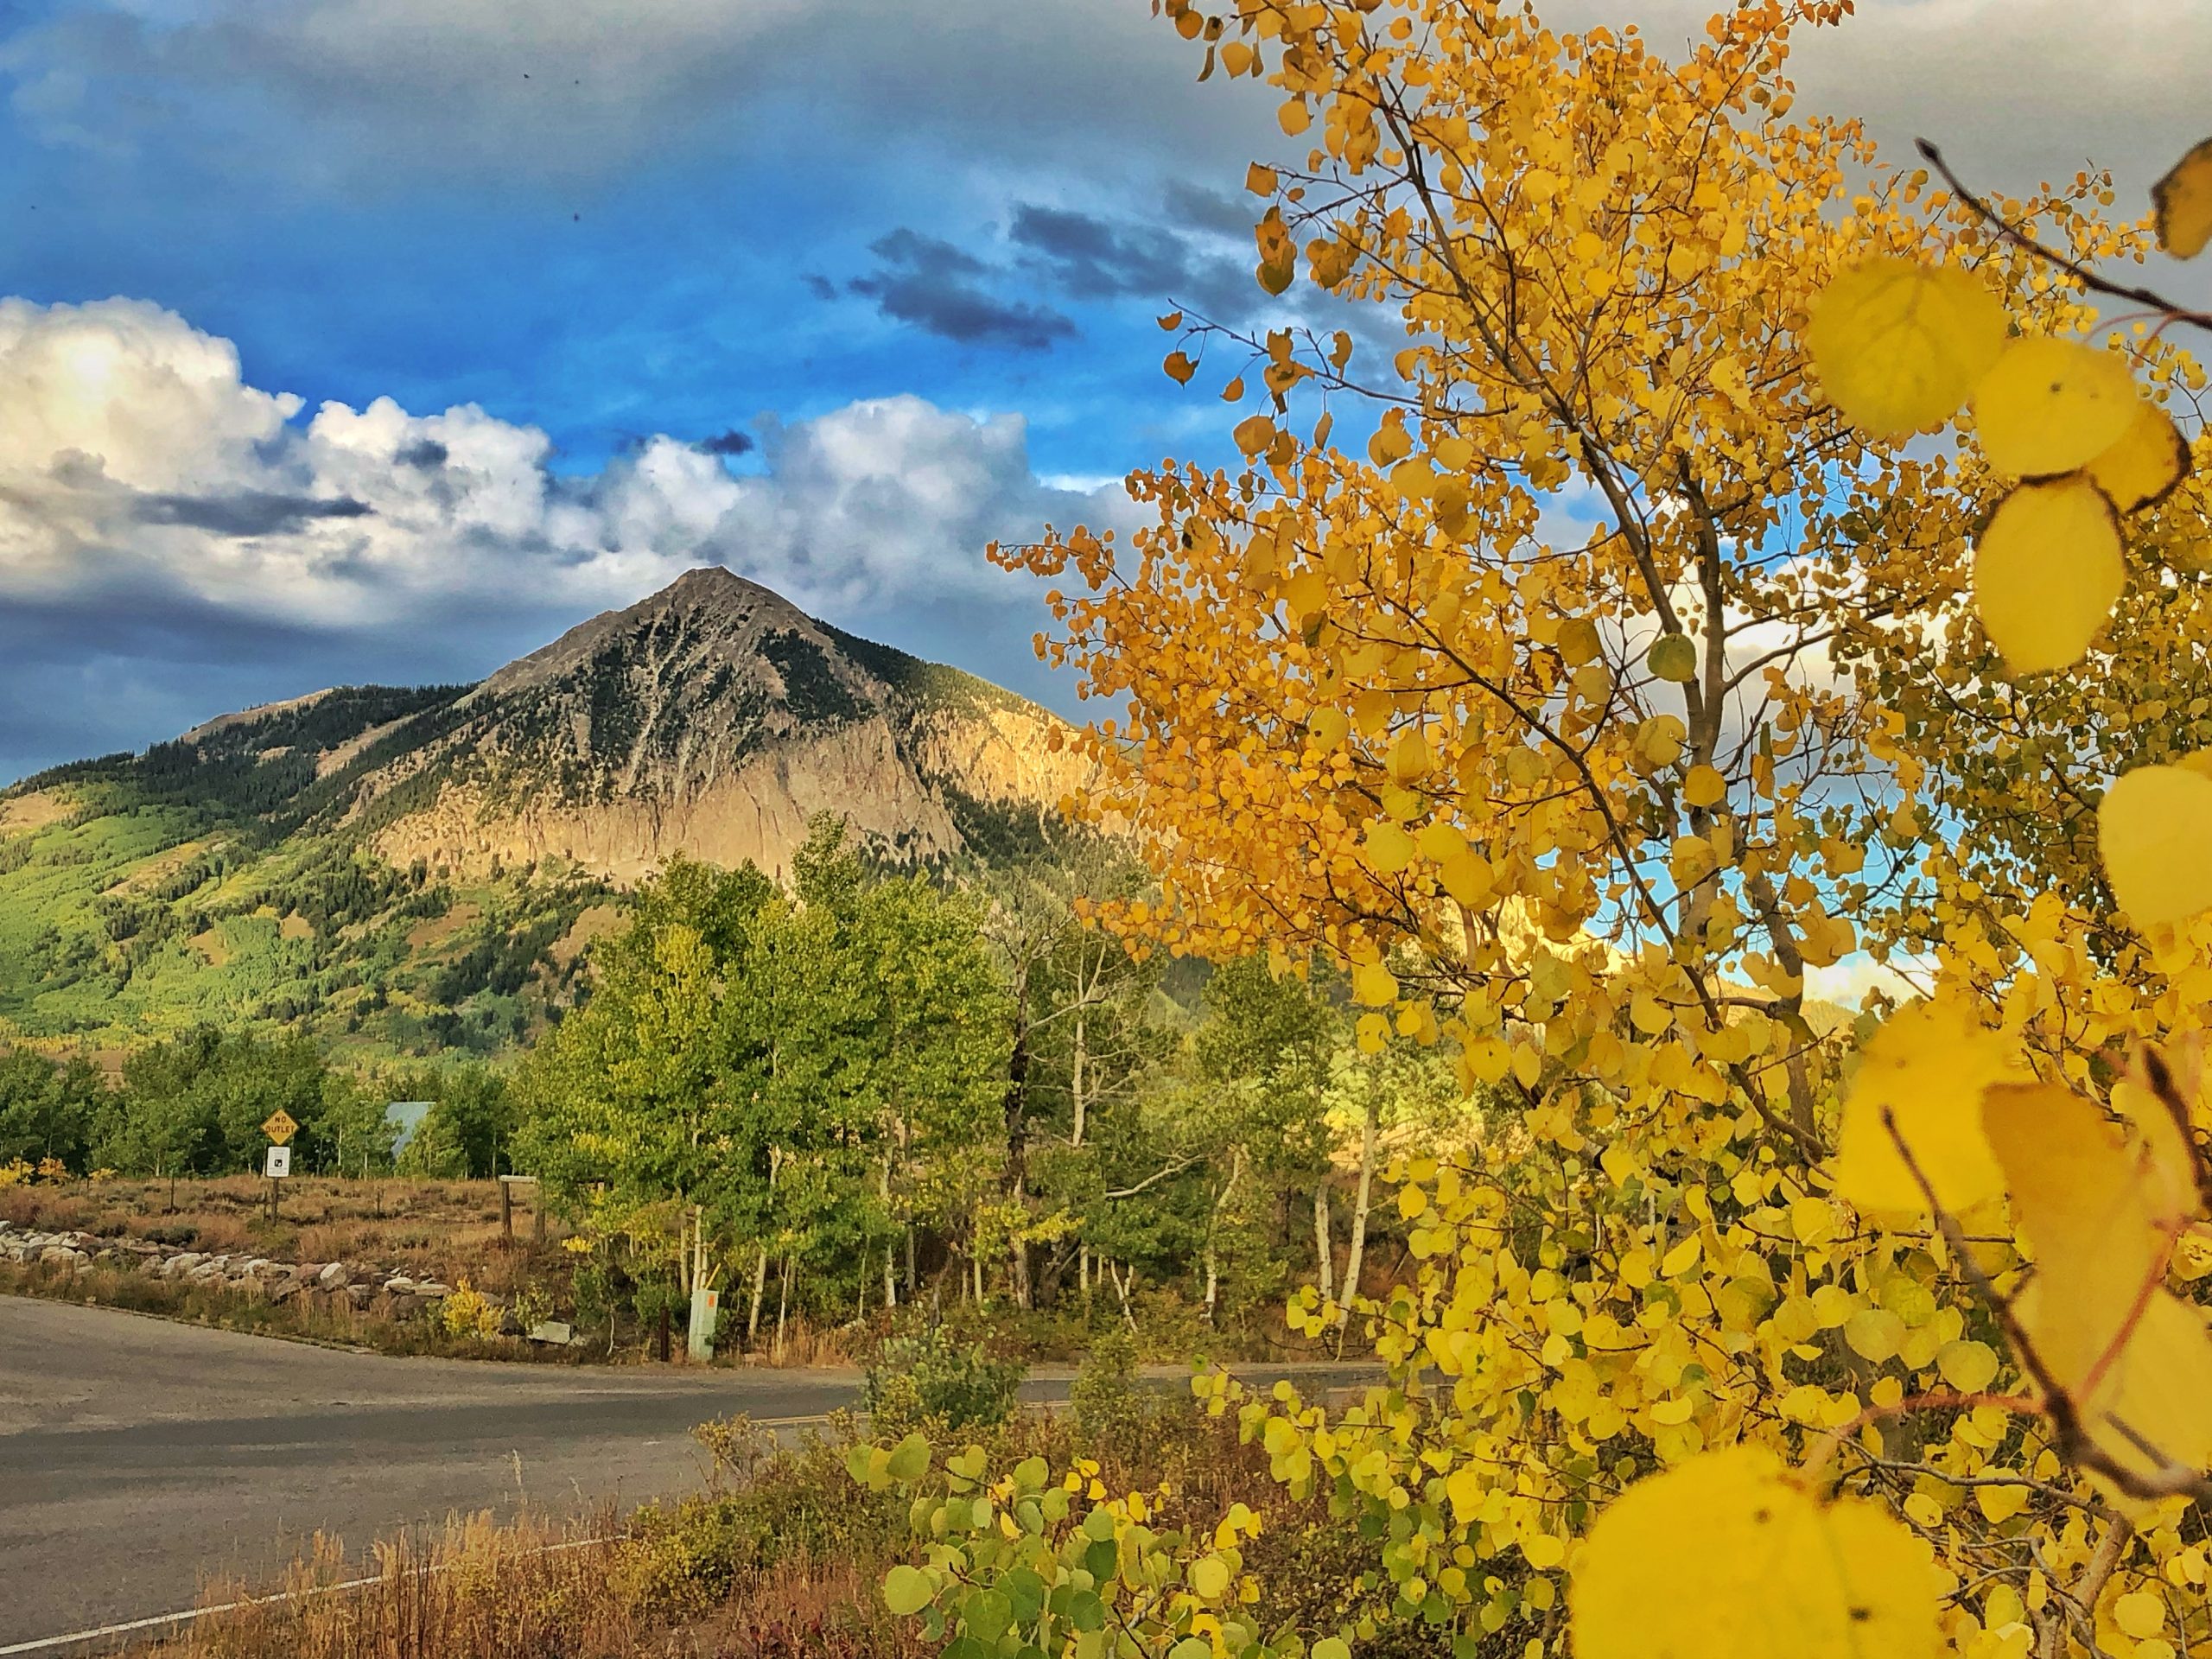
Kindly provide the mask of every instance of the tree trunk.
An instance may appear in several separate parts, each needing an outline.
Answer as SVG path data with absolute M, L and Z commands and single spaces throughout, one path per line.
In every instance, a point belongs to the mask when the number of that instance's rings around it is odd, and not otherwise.
M 1206 1323 L 1211 1326 L 1215 1324 L 1218 1294 L 1218 1268 L 1217 1239 L 1221 1216 L 1240 1180 L 1243 1166 L 1243 1149 L 1239 1146 L 1232 1151 L 1232 1165 L 1228 1179 L 1212 1206 L 1209 1219 L 1205 1252 L 1205 1280 L 1204 1303 Z
M 896 1308 L 898 1302 L 898 1295 L 893 1249 L 887 1244 L 884 1268 L 884 1286 L 885 1305 L 887 1308 Z M 891 1160 L 887 1154 L 884 1162 L 881 1183 L 881 1196 L 887 1217 L 889 1211 L 891 1190 Z
M 1085 1065 L 1087 1057 L 1086 1021 L 1084 1014 L 1078 1014 L 1074 1025 L 1071 1078 L 1072 1116 L 1071 1148 L 1079 1150 L 1084 1143 L 1086 1126 Z
M 768 1254 L 767 1244 L 764 1242 L 760 1245 L 752 1287 L 747 1331 L 747 1344 L 749 1351 L 757 1340 L 763 1306 Z
M 1330 1204 L 1329 1175 L 1325 1171 L 1316 1184 L 1313 1200 L 1317 1262 L 1317 1287 L 1321 1302 L 1325 1305 L 1334 1300 L 1333 1233 Z
M 1116 1287 L 1123 1314 L 1132 1333 L 1135 1334 L 1138 1329 L 1129 1299 L 1129 1293 L 1135 1281 L 1135 1269 L 1132 1264 L 1124 1271 L 1116 1273 L 1110 1261 L 1104 1264 L 1107 1272 Z
M 788 1251 L 783 1260 L 779 1278 L 779 1302 L 772 1360 L 780 1365 L 784 1355 L 790 1290 L 793 1269 L 792 1256 Z
M 1363 1128 L 1359 1176 L 1348 1259 L 1338 1304 L 1348 1322 L 1353 1302 L 1357 1296 L 1370 1204 L 1374 1152 L 1379 1118 L 1379 1102 L 1370 1094 Z M 1337 1349 L 1341 1353 L 1344 1327 L 1340 1327 Z
M 1015 1004 L 1014 1024 L 1003 1109 L 1007 1143 L 1005 1192 L 1012 1205 L 1025 1209 L 1027 1196 L 1026 1147 L 1027 1085 L 1032 1058 L 1028 1038 L 1026 1003 L 1018 999 Z M 1027 1243 L 1017 1236 L 1009 1242 L 1013 1264 L 1013 1292 L 1018 1302 L 1025 1307 L 1030 1306 Z M 980 1250 L 976 1264 L 977 1300 L 982 1302 L 982 1267 Z

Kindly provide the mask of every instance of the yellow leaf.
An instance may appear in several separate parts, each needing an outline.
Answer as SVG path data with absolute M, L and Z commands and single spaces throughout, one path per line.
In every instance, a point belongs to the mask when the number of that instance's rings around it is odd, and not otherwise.
M 1655 677 L 1675 683 L 1687 683 L 1694 677 L 1697 668 L 1697 652 L 1695 645 L 1685 634 L 1668 633 L 1656 640 L 1647 654 L 1647 666 Z
M 1192 1592 L 1202 1600 L 1217 1601 L 1225 1595 L 1230 1586 L 1231 1573 L 1227 1562 L 1220 1555 L 1210 1554 L 1193 1561 L 1188 1570 L 1188 1582 Z
M 2113 1620 L 2126 1635 L 2139 1640 L 2156 1637 L 2166 1623 L 2164 1599 L 2153 1592 L 2137 1591 L 2124 1594 L 2116 1599 L 2112 1608 Z
M 1409 728 L 1402 734 L 1388 755 L 1387 768 L 1392 780 L 1402 785 L 1409 785 L 1426 777 L 1433 767 L 1433 757 L 1426 737 L 1419 728 Z
M 1541 1571 L 1555 1567 L 1565 1560 L 1565 1546 L 1563 1541 L 1550 1534 L 1541 1534 L 1521 1541 L 1522 1553 L 1531 1567 Z
M 1824 1198 L 1808 1197 L 1795 1201 L 1789 1208 L 1792 1233 L 1801 1243 L 1817 1245 L 1834 1235 L 1835 1229 L 1834 1211 L 1830 1204 Z
M 2177 487 L 2192 466 L 2190 447 L 2173 420 L 2156 404 L 2141 398 L 2135 417 L 2115 443 L 2088 463 L 2087 473 L 2123 513 L 2158 502 Z
M 1273 194 L 1277 187 L 1277 177 L 1274 169 L 1256 162 L 1249 164 L 1245 188 L 1251 194 L 1265 196 Z
M 1429 1205 L 1426 1190 L 1414 1185 L 1402 1188 L 1398 1197 L 1398 1207 L 1402 1217 L 1409 1219 L 1415 1217 L 1425 1212 Z
M 1313 746 L 1323 750 L 1332 750 L 1342 745 L 1349 733 L 1350 722 L 1346 715 L 1340 709 L 1332 707 L 1316 709 L 1307 721 L 1307 737 Z
M 1893 1014 L 1868 1043 L 1845 1103 L 1833 1173 L 1837 1195 L 1864 1209 L 1923 1211 L 1924 1195 L 1891 1135 L 1891 1123 L 1944 1208 L 1955 1213 L 1992 1198 L 2004 1190 L 2004 1176 L 1983 1133 L 1981 1100 L 1985 1088 L 2021 1076 L 2006 1044 L 1959 1008 L 1922 1002 Z
M 2012 672 L 2022 674 L 2065 668 L 2080 660 L 2110 614 L 2126 584 L 2118 521 L 2111 503 L 2094 485 L 2077 478 L 2020 486 L 2004 499 L 1982 536 L 1974 566 L 1974 600 L 1983 627 Z
M 1398 982 L 1387 967 L 1377 963 L 1355 967 L 1352 975 L 1352 988 L 1355 1000 L 1363 1006 L 1372 1007 L 1387 1006 L 1395 1001 L 1398 993 Z
M 1463 1525 L 1473 1520 L 1483 1501 L 1486 1488 L 1479 1472 L 1472 1464 L 1463 1464 L 1447 1477 L 1446 1484 L 1446 1495 L 1453 1510 L 1455 1519 Z
M 1980 1486 L 1974 1490 L 1975 1503 L 1984 1516 L 1993 1523 L 2000 1523 L 2024 1509 L 2031 1494 L 2024 1485 Z
M 1274 439 L 1275 429 L 1273 421 L 1265 414 L 1256 414 L 1239 423 L 1232 431 L 1232 438 L 1243 453 L 1249 457 L 1258 454 L 1268 448 Z
M 1583 1547 L 1570 1592 L 1572 1649 L 1577 1659 L 1929 1659 L 1938 1648 L 1936 1576 L 1929 1552 L 1904 1525 L 1872 1503 L 1849 1497 L 1825 1506 L 1789 1482 L 1777 1459 L 1764 1450 L 1743 1446 L 1699 1456 L 1637 1484 L 1599 1516 Z
M 1701 1256 L 1701 1240 L 1699 1235 L 1693 1233 L 1668 1251 L 1660 1264 L 1662 1275 L 1669 1278 L 1679 1277 L 1694 1267 Z
M 1693 767 L 1686 777 L 1684 786 L 1684 798 L 1690 806 L 1702 808 L 1717 805 L 1726 798 L 1727 791 L 1726 780 L 1717 769 L 1708 765 L 1700 764 Z
M 1853 1314 L 1844 1326 L 1845 1342 L 1853 1351 L 1872 1363 L 1882 1363 L 1895 1357 L 1905 1337 L 1904 1322 L 1896 1314 L 1882 1308 L 1865 1308 Z
M 2119 906 L 2138 926 L 2183 920 L 2212 906 L 2212 778 L 2187 766 L 2145 766 L 2126 773 L 2108 787 L 2098 810 L 2097 835 L 2100 856 Z
M 2059 1084 L 2034 1083 L 1998 1086 L 1986 1092 L 1983 1113 L 1988 1139 L 2004 1173 L 2015 1219 L 2036 1255 L 2044 1334 L 2037 1338 L 2038 1352 L 2061 1379 L 2084 1377 L 2117 1336 L 2161 1251 L 2145 1195 L 2140 1169 L 2120 1131 L 2097 1104 Z
M 2092 1102 L 2054 1084 L 1993 1088 L 1984 1106 L 1989 1136 L 2005 1170 L 2017 1220 L 2033 1251 L 2037 1274 L 2015 1306 L 2022 1325 L 2053 1379 L 2072 1396 L 2083 1427 L 2101 1449 L 2121 1465 L 2145 1471 L 2169 1462 L 2200 1471 L 2212 1459 L 2212 1342 L 2198 1309 L 2152 1286 L 2162 1275 L 2165 1236 L 2156 1222 L 2148 1160 Z
M 2212 238 L 2212 139 L 2192 147 L 2152 188 L 2154 221 L 2159 246 L 2173 257 L 2184 259 L 2195 257 Z
M 1414 837 L 1397 823 L 1382 818 L 1367 825 L 1363 853 L 1370 865 L 1382 874 L 1395 874 L 1403 871 L 1411 865 L 1417 848 Z
M 1467 853 L 1468 848 L 1464 837 L 1448 823 L 1435 822 L 1424 826 L 1416 836 L 1416 843 L 1422 857 L 1431 862 L 1441 866 Z
M 1439 867 L 1438 880 L 1447 893 L 1459 904 L 1470 909 L 1480 908 L 1495 893 L 1495 876 L 1490 863 L 1480 855 L 1469 851 L 1446 861 Z
M 1936 1353 L 1936 1368 L 1948 1385 L 1961 1393 L 1974 1394 L 1986 1390 L 1997 1375 L 1999 1363 L 1998 1354 L 1987 1344 L 1975 1340 L 1958 1339 L 1945 1344 Z
M 1187 384 L 1194 375 L 1197 365 L 1186 353 L 1178 351 L 1169 355 L 1162 363 L 1165 372 L 1179 384 Z
M 1311 112 L 1302 99 L 1294 98 L 1282 104 L 1278 111 L 1279 124 L 1285 134 L 1294 137 L 1305 131 L 1311 121 Z
M 1900 438 L 1946 420 L 1958 410 L 2004 349 L 2008 322 L 2003 304 L 1980 279 L 1954 266 L 1932 267 L 1895 257 L 1878 257 L 1840 271 L 1815 302 L 1805 340 L 1826 396 L 1855 424 L 1877 437 Z
M 2112 447 L 2133 423 L 2140 399 L 2126 361 L 2110 353 L 2075 341 L 2030 336 L 2009 343 L 1974 392 L 1974 407 L 1984 452 L 1992 467 L 2001 472 L 2030 478 L 2054 477 L 2084 467 Z

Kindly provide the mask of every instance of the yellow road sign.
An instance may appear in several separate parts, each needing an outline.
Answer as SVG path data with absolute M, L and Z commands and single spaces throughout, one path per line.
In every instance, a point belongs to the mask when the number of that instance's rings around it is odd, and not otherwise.
M 280 1108 L 272 1114 L 260 1127 L 272 1142 L 280 1147 L 287 1144 L 300 1127 L 289 1114 Z

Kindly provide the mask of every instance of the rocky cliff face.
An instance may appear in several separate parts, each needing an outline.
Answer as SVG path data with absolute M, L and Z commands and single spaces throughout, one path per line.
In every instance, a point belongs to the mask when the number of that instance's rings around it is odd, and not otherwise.
M 1038 835 L 1065 798 L 1085 786 L 1088 767 L 1052 740 L 1065 727 L 1054 715 L 982 681 L 848 635 L 805 616 L 769 589 L 719 569 L 701 569 L 632 608 L 596 617 L 468 690 L 398 706 L 363 693 L 332 693 L 209 722 L 180 743 L 245 750 L 312 771 L 315 814 L 357 830 L 380 856 L 397 866 L 419 861 L 469 874 L 557 859 L 617 882 L 632 882 L 678 853 L 728 866 L 747 860 L 782 870 L 817 812 L 843 817 L 857 837 L 894 856 L 926 860 L 967 852 L 986 856 Z

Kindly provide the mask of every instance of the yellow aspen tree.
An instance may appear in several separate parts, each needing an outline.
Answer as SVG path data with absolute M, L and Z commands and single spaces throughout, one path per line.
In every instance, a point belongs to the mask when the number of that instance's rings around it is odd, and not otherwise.
M 1989 214 L 1919 167 L 1888 168 L 1854 123 L 1796 114 L 1784 67 L 1793 30 L 1840 22 L 1849 0 L 1743 0 L 1673 60 L 1631 29 L 1562 33 L 1498 0 L 1160 0 L 1213 73 L 1266 81 L 1303 164 L 1255 168 L 1256 282 L 1272 295 L 1325 290 L 1366 321 L 1338 332 L 1309 297 L 1292 325 L 1245 333 L 1177 314 L 1171 378 L 1230 383 L 1241 467 L 1169 462 L 1129 480 L 1154 520 L 1125 543 L 1076 528 L 996 556 L 1064 581 L 1046 652 L 1116 713 L 1084 737 L 1103 780 L 1084 807 L 1135 827 L 1161 893 L 1103 913 L 1140 948 L 1344 964 L 1367 1046 L 1452 1040 L 1467 1084 L 1510 1091 L 1518 1122 L 1466 1160 L 1408 1159 L 1395 1170 L 1414 1270 L 1361 1316 L 1390 1377 L 1348 1411 L 1204 1382 L 1215 1409 L 1236 1404 L 1280 1478 L 1371 1537 L 1399 1618 L 1438 1627 L 1460 1652 L 1628 1654 L 2173 1654 L 2212 1636 L 2202 1484 L 2199 1170 L 2205 1103 L 2189 1045 L 2212 1000 L 2199 848 L 2212 841 L 2202 740 L 2201 508 L 2171 406 L 2203 380 L 2173 344 L 2096 339 L 2082 285 L 2004 226 L 2042 225 L 2074 263 L 2140 257 L 2152 229 L 2107 223 L 2107 186 L 2088 176 Z M 1876 1032 L 1815 1007 L 1807 976 L 1869 944 L 1928 958 L 1929 996 Z M 2191 172 L 2160 203 L 2175 244 L 2201 239 L 2204 192 Z

